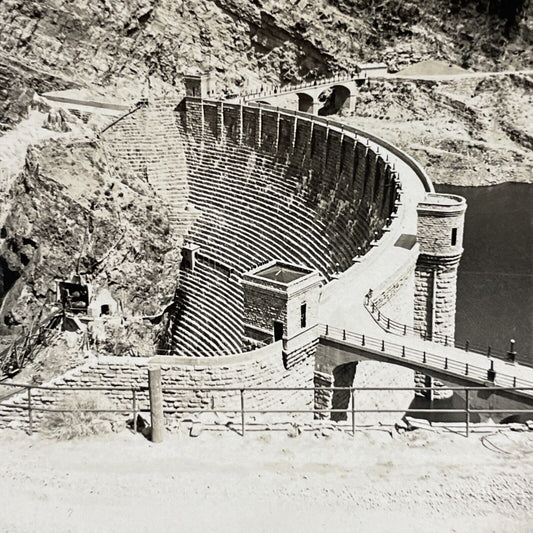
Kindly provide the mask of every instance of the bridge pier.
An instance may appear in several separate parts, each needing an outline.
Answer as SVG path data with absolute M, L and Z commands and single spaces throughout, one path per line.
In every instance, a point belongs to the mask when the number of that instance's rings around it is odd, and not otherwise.
M 316 413 L 314 418 L 342 422 L 350 419 L 353 398 L 355 410 L 371 410 L 381 406 L 392 409 L 407 409 L 413 398 L 413 370 L 399 366 L 368 359 L 359 355 L 359 349 L 352 346 L 348 340 L 337 342 L 321 338 L 315 353 L 314 386 L 319 390 L 315 390 L 314 403 L 315 409 L 323 411 L 332 409 L 342 411 Z M 370 425 L 380 423 L 395 423 L 402 417 L 398 412 L 366 413 L 355 412 L 355 425 Z M 381 387 L 405 387 L 405 390 L 391 390 L 386 392 L 374 389 Z M 350 388 L 369 388 L 372 390 L 353 390 L 353 396 Z M 344 390 L 336 390 L 337 386 Z
M 331 410 L 333 390 L 331 388 L 333 385 L 333 375 L 315 370 L 314 375 L 314 387 L 316 388 L 314 394 L 314 409 L 319 410 Z M 328 412 L 316 412 L 314 418 L 317 419 L 329 419 L 330 417 Z

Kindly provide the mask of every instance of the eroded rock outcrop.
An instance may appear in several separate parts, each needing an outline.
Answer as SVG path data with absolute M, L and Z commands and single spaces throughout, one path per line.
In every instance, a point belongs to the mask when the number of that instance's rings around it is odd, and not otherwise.
M 74 274 L 82 276 L 95 289 L 106 287 L 119 304 L 120 316 L 137 333 L 131 336 L 129 348 L 135 348 L 135 342 L 142 343 L 142 349 L 146 352 L 146 342 L 153 346 L 157 340 L 157 332 L 145 316 L 158 316 L 172 300 L 179 259 L 179 243 L 169 224 L 167 210 L 148 183 L 131 174 L 116 161 L 109 162 L 99 141 L 57 139 L 29 149 L 24 170 L 17 178 L 11 190 L 8 212 L 0 234 L 0 264 L 2 268 L 2 283 L 0 323 L 3 333 L 18 332 L 22 326 L 29 326 L 55 291 L 56 281 L 68 279 Z M 126 325 L 118 336 L 128 338 Z M 124 349 L 128 349 L 127 342 L 123 341 Z

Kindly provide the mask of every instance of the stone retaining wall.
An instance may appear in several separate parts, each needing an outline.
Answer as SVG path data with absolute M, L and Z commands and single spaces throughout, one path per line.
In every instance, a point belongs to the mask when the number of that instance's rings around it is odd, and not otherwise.
M 163 388 L 178 387 L 218 387 L 235 388 L 266 387 L 312 387 L 312 359 L 306 359 L 289 371 L 284 368 L 281 341 L 253 351 L 223 358 L 196 358 L 163 356 L 151 358 L 101 357 L 67 373 L 63 376 L 45 384 L 51 387 L 107 387 L 106 391 L 32 390 L 32 407 L 59 409 L 66 405 L 72 405 L 72 397 L 80 394 L 98 397 L 104 396 L 116 408 L 132 410 L 132 391 L 123 391 L 118 388 L 135 388 L 144 389 L 137 393 L 138 409 L 149 410 L 148 391 L 148 368 L 161 367 Z M 183 418 L 184 414 L 171 413 L 176 409 L 198 410 L 207 408 L 240 410 L 240 390 L 212 391 L 164 391 L 164 409 L 168 411 L 167 418 Z M 312 393 L 304 394 L 294 391 L 251 391 L 245 394 L 245 405 L 247 409 L 287 408 L 302 409 L 312 406 Z M 27 427 L 28 413 L 24 408 L 27 404 L 27 393 L 25 390 L 3 402 L 0 408 L 0 428 L 11 427 Z M 34 411 L 33 416 L 36 428 L 47 418 L 47 414 Z M 123 416 L 131 418 L 129 413 Z

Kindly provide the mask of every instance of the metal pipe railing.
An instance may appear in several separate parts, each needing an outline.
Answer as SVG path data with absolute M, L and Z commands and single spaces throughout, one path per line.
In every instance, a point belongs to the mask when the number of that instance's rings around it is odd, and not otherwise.
M 517 390 L 509 387 L 391 387 L 207 387 L 163 387 L 162 392 L 164 397 L 165 393 L 176 392 L 236 392 L 235 398 L 240 398 L 240 407 L 236 409 L 223 408 L 219 409 L 187 408 L 164 408 L 164 414 L 184 414 L 211 413 L 240 415 L 241 435 L 245 436 L 246 426 L 246 414 L 297 414 L 330 415 L 334 413 L 343 414 L 351 420 L 351 431 L 354 436 L 356 428 L 355 414 L 402 413 L 406 415 L 413 413 L 434 413 L 449 414 L 464 413 L 466 437 L 470 434 L 471 414 L 522 413 L 533 413 L 533 409 L 472 409 L 470 393 L 480 391 L 489 391 L 500 392 Z M 68 412 L 132 414 L 135 430 L 137 414 L 150 410 L 139 406 L 137 393 L 141 391 L 147 392 L 149 387 L 65 387 L 37 386 L 25 384 L 6 384 L 6 386 L 21 387 L 27 390 L 26 404 L 14 405 L 0 404 L 1 407 L 28 411 L 28 430 L 31 434 L 34 429 L 33 413 L 64 413 Z M 447 409 L 395 409 L 356 409 L 355 392 L 376 392 L 404 391 L 417 392 L 438 391 L 442 392 L 449 391 L 456 392 L 461 391 L 466 394 L 463 408 Z M 131 407 L 119 409 L 77 409 L 38 407 L 32 394 L 32 389 L 60 391 L 106 391 L 110 392 L 123 391 L 131 391 Z M 259 391 L 270 392 L 308 391 L 316 395 L 318 392 L 332 394 L 336 391 L 348 392 L 352 403 L 345 408 L 316 408 L 300 409 L 246 408 L 245 394 Z M 521 390 L 533 391 L 533 387 L 521 387 Z M 172 402 L 176 401 L 173 396 Z
M 322 325 L 323 336 L 327 328 L 329 339 L 351 343 L 363 347 L 367 350 L 374 351 L 391 358 L 414 363 L 422 369 L 444 371 L 452 378 L 457 377 L 462 378 L 467 377 L 471 380 L 477 380 L 482 382 L 493 381 L 489 372 L 493 372 L 498 381 L 499 385 L 512 387 L 516 383 L 517 388 L 533 386 L 533 381 L 517 377 L 500 371 L 496 373 L 492 365 L 485 367 L 469 364 L 468 370 L 465 366 L 465 361 L 454 359 L 450 356 L 444 356 L 439 354 L 431 353 L 427 350 L 422 350 L 391 342 L 387 340 L 370 337 L 359 333 L 347 332 L 343 329 Z
M 490 345 L 484 346 L 472 344 L 467 339 L 464 344 L 457 342 L 455 338 L 446 334 L 432 333 L 422 327 L 410 326 L 387 317 L 379 308 L 373 300 L 365 298 L 365 307 L 377 324 L 389 333 L 400 335 L 406 335 L 415 336 L 420 338 L 426 340 L 457 348 L 466 352 L 472 352 L 490 357 L 494 357 L 503 360 L 508 360 L 508 352 L 494 350 Z M 533 368 L 533 364 L 523 360 L 519 364 Z

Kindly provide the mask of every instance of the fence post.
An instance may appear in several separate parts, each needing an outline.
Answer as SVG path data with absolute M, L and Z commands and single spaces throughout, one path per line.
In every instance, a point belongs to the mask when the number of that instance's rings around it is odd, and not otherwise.
M 445 364 L 444 369 L 448 369 L 448 359 L 446 356 L 445 360 Z
M 381 351 L 384 352 L 385 350 L 385 342 L 383 339 L 382 342 Z
M 387 318 L 387 329 L 390 329 L 390 318 Z
M 325 333 L 326 337 L 329 333 L 329 326 L 330 325 L 326 324 L 326 328 Z
M 136 390 L 132 388 L 132 402 L 133 422 L 133 428 L 135 433 L 137 433 L 137 407 Z
M 350 391 L 352 403 L 351 410 L 352 431 L 352 436 L 355 437 L 355 415 L 354 396 L 354 391 L 352 387 L 350 387 Z
M 469 341 L 467 340 L 465 344 L 465 351 L 468 352 L 469 350 Z
M 159 443 L 163 441 L 164 435 L 164 426 L 163 403 L 162 393 L 161 368 L 155 368 L 153 369 L 149 369 L 149 390 L 150 402 L 151 424 L 151 440 L 155 443 Z
M 469 437 L 470 429 L 470 410 L 469 389 L 465 389 L 466 394 L 465 395 L 465 404 L 466 424 L 466 435 L 467 439 Z
M 405 324 L 404 327 L 403 333 L 405 336 L 407 331 L 407 327 Z
M 490 357 L 491 353 L 491 346 L 489 345 L 487 349 L 487 356 Z
M 405 346 L 402 346 L 402 357 L 405 357 Z
M 469 367 L 468 363 L 466 363 L 465 368 L 465 375 L 468 376 L 469 372 Z
M 245 422 L 244 401 L 244 389 L 241 389 L 240 392 L 241 413 L 241 436 L 243 436 L 244 438 L 245 432 Z
M 425 364 L 427 363 L 426 358 L 426 351 L 424 351 L 423 354 L 423 363 Z
M 343 340 L 346 340 L 346 332 L 344 328 L 343 331 Z
M 31 387 L 28 387 L 27 390 L 28 413 L 29 430 L 29 434 L 32 435 L 33 431 L 33 426 L 32 405 L 32 400 Z
M 363 333 L 362 338 L 362 346 L 365 346 L 365 336 Z

